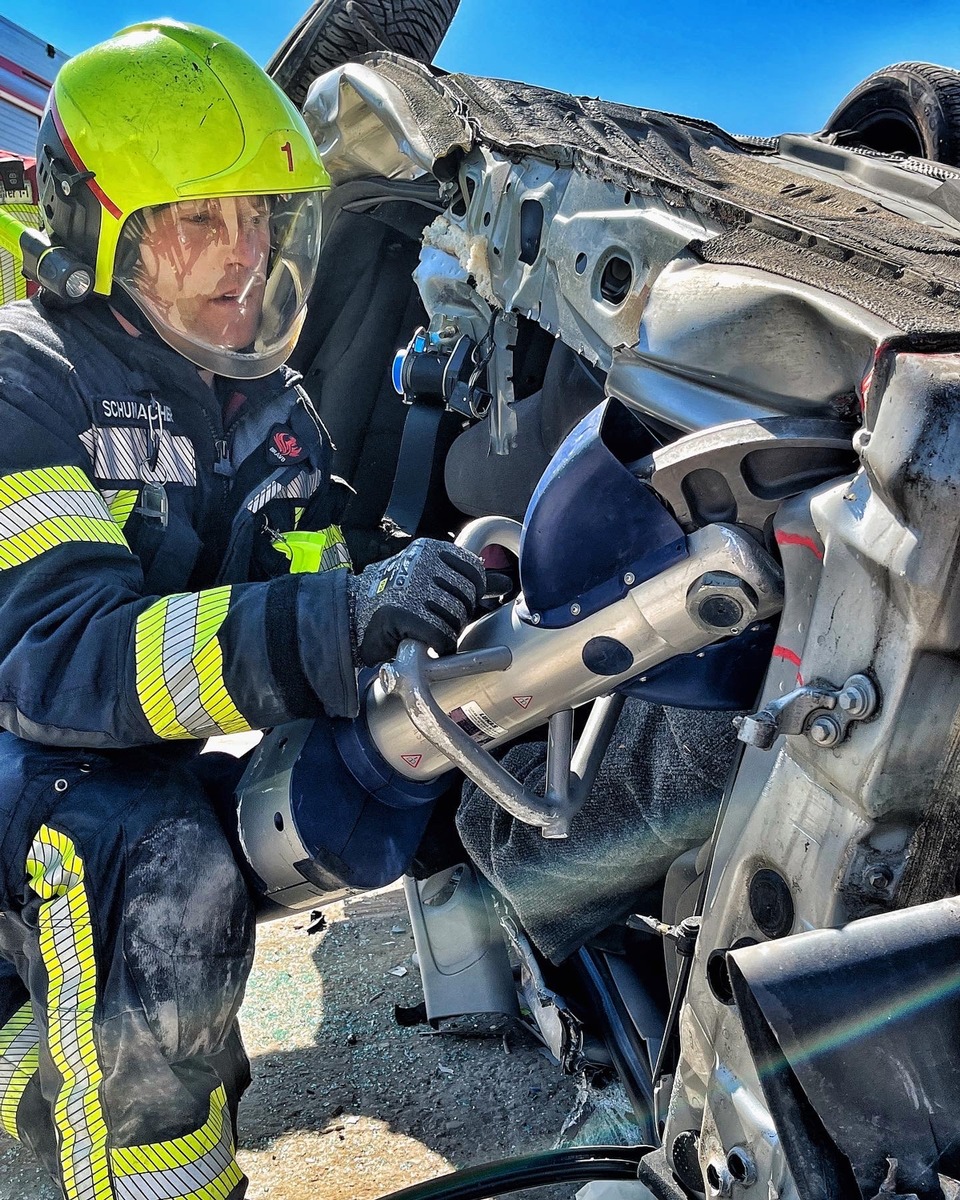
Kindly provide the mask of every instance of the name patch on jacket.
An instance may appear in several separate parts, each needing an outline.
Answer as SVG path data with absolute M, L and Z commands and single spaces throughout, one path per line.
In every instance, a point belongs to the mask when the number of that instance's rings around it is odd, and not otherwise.
M 268 436 L 266 447 L 268 461 L 274 465 L 290 466 L 298 464 L 306 460 L 309 456 L 309 449 L 303 446 L 301 441 L 298 437 L 289 427 L 282 425 L 275 425 L 271 430 Z
M 151 418 L 154 422 L 161 421 L 166 424 L 172 424 L 174 420 L 173 413 L 169 406 L 153 401 L 130 399 L 101 399 L 99 402 L 102 420 L 109 423 L 122 422 L 150 423 Z

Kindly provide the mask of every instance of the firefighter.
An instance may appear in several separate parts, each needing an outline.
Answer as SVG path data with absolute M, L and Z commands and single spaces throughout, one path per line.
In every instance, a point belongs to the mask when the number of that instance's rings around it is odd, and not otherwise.
M 203 739 L 309 717 L 357 713 L 356 666 L 389 659 L 404 636 L 450 652 L 484 585 L 479 560 L 455 547 L 425 540 L 355 576 L 336 519 L 349 490 L 329 475 L 331 446 L 309 400 L 284 362 L 297 336 L 318 260 L 321 194 L 328 181 L 300 115 L 254 62 L 233 45 L 201 28 L 162 20 L 133 26 L 68 62 L 58 75 L 39 135 L 38 177 L 47 232 L 95 272 L 94 297 L 67 309 L 42 296 L 0 311 L 0 738 L 0 1123 L 36 1152 L 69 1200 L 235 1200 L 247 1187 L 234 1155 L 235 1106 L 250 1076 L 235 1022 L 252 954 L 251 902 L 216 812 L 216 790 L 204 776 Z

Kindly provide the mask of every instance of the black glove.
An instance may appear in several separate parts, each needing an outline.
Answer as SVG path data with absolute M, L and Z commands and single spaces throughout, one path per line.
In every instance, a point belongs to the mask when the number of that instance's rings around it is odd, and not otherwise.
M 423 642 L 442 655 L 455 651 L 457 636 L 473 615 L 485 587 L 485 574 L 481 561 L 473 554 L 450 543 L 418 538 L 400 553 L 380 563 L 370 565 L 360 575 L 348 577 L 352 627 L 351 632 L 355 665 L 373 666 L 393 659 L 401 641 L 410 638 Z

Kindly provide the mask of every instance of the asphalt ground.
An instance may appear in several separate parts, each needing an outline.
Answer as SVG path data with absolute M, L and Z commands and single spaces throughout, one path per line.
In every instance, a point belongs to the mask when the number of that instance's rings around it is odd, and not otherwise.
M 324 928 L 313 931 L 309 914 L 297 915 L 260 927 L 256 960 L 240 1017 L 255 1079 L 240 1108 L 239 1161 L 250 1178 L 249 1200 L 374 1200 L 392 1190 L 446 1173 L 456 1167 L 551 1147 L 577 1100 L 577 1081 L 562 1076 L 527 1032 L 509 1022 L 490 1019 L 466 1024 L 456 1033 L 435 1033 L 427 1027 L 402 1027 L 394 1020 L 394 1005 L 413 1006 L 422 999 L 402 889 L 397 886 L 326 908 Z M 58 1200 L 57 1192 L 19 1145 L 4 1134 L 0 1139 L 0 1200 Z M 574 1189 L 540 1189 L 536 1200 L 567 1200 Z

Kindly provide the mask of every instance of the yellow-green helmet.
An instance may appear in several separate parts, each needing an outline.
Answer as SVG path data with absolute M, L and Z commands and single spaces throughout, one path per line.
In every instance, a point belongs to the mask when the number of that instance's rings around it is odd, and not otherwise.
M 134 25 L 65 63 L 56 77 L 39 134 L 37 159 L 41 206 L 51 240 L 66 246 L 95 270 L 94 291 L 107 296 L 117 283 L 129 293 L 160 335 L 191 360 L 225 375 L 251 377 L 268 373 L 287 357 L 299 332 L 319 253 L 320 192 L 330 184 L 303 119 L 288 99 L 249 56 L 227 40 L 203 28 L 164 19 Z M 263 250 L 254 293 L 262 318 L 246 322 L 244 336 L 256 327 L 249 344 L 237 345 L 237 333 L 212 346 L 191 327 L 199 284 L 188 276 L 197 256 L 182 238 L 204 222 L 208 246 L 241 230 Z M 195 293 L 189 303 L 170 293 L 173 266 Z M 144 238 L 164 239 L 161 267 L 154 248 L 147 266 L 139 249 Z M 160 301 L 152 292 L 158 271 L 166 271 Z M 237 282 L 241 268 L 230 268 L 235 292 L 251 286 Z M 238 297 L 225 293 L 221 305 Z

